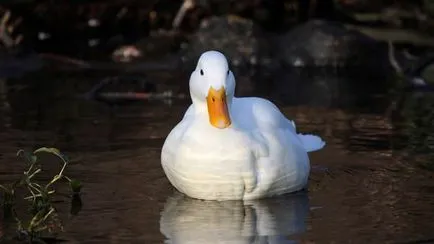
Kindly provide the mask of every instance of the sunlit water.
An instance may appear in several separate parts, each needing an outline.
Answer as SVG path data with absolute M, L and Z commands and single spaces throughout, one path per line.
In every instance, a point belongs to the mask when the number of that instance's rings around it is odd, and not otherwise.
M 434 242 L 434 183 L 432 171 L 424 169 L 410 159 L 403 157 L 405 147 L 395 145 L 397 121 L 392 120 L 394 98 L 387 94 L 387 85 L 383 80 L 354 75 L 352 79 L 325 73 L 314 75 L 310 72 L 299 75 L 290 70 L 288 74 L 239 76 L 237 91 L 238 95 L 260 95 L 274 100 L 288 117 L 295 120 L 300 131 L 320 134 L 327 142 L 327 148 L 311 154 L 312 173 L 308 191 L 281 197 L 247 202 L 213 202 L 190 199 L 175 191 L 165 177 L 160 164 L 160 150 L 166 136 L 180 119 L 189 103 L 188 98 L 169 101 L 145 101 L 112 107 L 100 102 L 83 100 L 78 96 L 105 77 L 100 74 L 33 74 L 17 80 L 3 81 L 2 86 L 7 88 L 0 96 L 0 182 L 9 182 L 22 173 L 23 168 L 14 155 L 19 148 L 30 150 L 42 146 L 58 147 L 73 160 L 66 173 L 83 182 L 82 209 L 77 215 L 69 214 L 69 202 L 59 204 L 59 211 L 63 212 L 64 230 L 58 237 L 70 243 L 280 243 L 406 243 Z M 147 79 L 156 83 L 159 91 L 171 90 L 175 93 L 187 93 L 188 73 L 172 74 L 148 74 Z M 0 221 L 1 234 L 12 227 Z

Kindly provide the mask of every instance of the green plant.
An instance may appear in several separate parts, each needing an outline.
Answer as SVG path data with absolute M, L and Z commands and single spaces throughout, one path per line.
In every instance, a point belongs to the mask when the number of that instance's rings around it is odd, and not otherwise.
M 65 175 L 65 171 L 69 161 L 66 156 L 61 153 L 58 149 L 42 147 L 30 153 L 23 150 L 17 151 L 17 156 L 24 159 L 26 169 L 24 171 L 21 177 L 10 185 L 0 185 L 3 197 L 2 204 L 5 218 L 11 217 L 15 219 L 17 226 L 17 230 L 20 238 L 27 240 L 31 243 L 38 242 L 43 244 L 43 233 L 54 233 L 59 229 L 63 230 L 55 208 L 53 204 L 53 198 L 62 194 L 56 192 L 55 185 L 61 182 L 68 183 L 72 193 L 72 203 L 82 202 L 79 200 L 79 194 L 82 186 L 79 181 L 72 179 Z M 35 180 L 36 176 L 42 172 L 42 165 L 38 156 L 43 153 L 47 153 L 55 156 L 63 163 L 60 171 L 45 183 Z M 26 195 L 22 198 L 30 204 L 29 212 L 31 217 L 25 222 L 22 217 L 17 214 L 16 206 L 17 198 L 17 191 L 24 188 Z M 77 209 L 76 205 L 71 207 Z

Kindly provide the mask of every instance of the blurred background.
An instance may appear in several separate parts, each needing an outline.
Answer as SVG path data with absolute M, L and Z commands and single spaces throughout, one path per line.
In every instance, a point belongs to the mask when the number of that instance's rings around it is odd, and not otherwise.
M 64 213 L 64 232 L 55 238 L 74 243 L 160 243 L 164 242 L 190 243 L 188 238 L 198 241 L 208 237 L 206 243 L 216 242 L 229 231 L 236 243 L 293 243 L 389 243 L 432 243 L 434 223 L 433 171 L 434 167 L 434 88 L 434 1 L 422 0 L 153 0 L 146 1 L 118 0 L 2 0 L 0 7 L 0 183 L 9 182 L 22 174 L 22 165 L 16 163 L 16 151 L 21 148 L 32 150 L 43 145 L 59 148 L 73 159 L 67 172 L 84 183 L 82 212 L 71 216 L 68 203 L 58 203 L 59 213 Z M 309 194 L 294 198 L 251 204 L 208 204 L 175 195 L 160 166 L 160 150 L 166 136 L 182 117 L 190 102 L 188 87 L 189 77 L 201 53 L 210 49 L 219 50 L 227 56 L 237 81 L 236 96 L 262 96 L 277 104 L 284 114 L 295 121 L 300 132 L 318 134 L 327 141 L 327 148 L 312 154 L 312 173 Z M 0 218 L 0 241 L 12 239 L 15 224 Z M 215 232 L 205 236 L 198 225 L 212 225 Z M 240 236 L 241 226 L 252 231 Z M 187 226 L 182 221 L 196 215 Z M 263 230 L 267 225 L 275 232 Z
M 114 57 L 118 61 L 137 58 L 150 59 L 154 60 L 165 55 L 179 53 L 182 49 L 187 57 L 201 47 L 191 47 L 200 43 L 208 48 L 217 48 L 232 39 L 239 39 L 238 43 L 231 42 L 232 46 L 238 44 L 246 48 L 237 50 L 245 59 L 254 58 L 262 62 L 265 55 L 277 54 L 282 49 L 290 49 L 290 44 L 298 45 L 301 39 L 307 42 L 304 50 L 319 35 L 323 35 L 322 43 L 313 44 L 312 49 L 324 44 L 323 50 L 306 50 L 329 59 L 326 48 L 344 53 L 351 43 L 366 42 L 368 46 L 374 40 L 378 42 L 392 41 L 399 48 L 414 48 L 410 54 L 417 55 L 432 47 L 433 22 L 434 8 L 430 0 L 384 0 L 375 2 L 362 0 L 258 0 L 252 1 L 196 0 L 185 1 L 167 0 L 137 1 L 56 1 L 7 0 L 1 2 L 1 11 L 3 16 L 2 27 L 2 41 L 6 49 L 16 47 L 30 52 L 58 54 L 72 58 L 88 60 L 109 60 Z M 273 43 L 281 41 L 285 47 L 273 48 Z M 225 53 L 231 56 L 236 51 L 226 47 Z M 324 21 L 308 25 L 314 19 Z M 310 54 L 298 50 L 301 56 Z M 296 55 L 291 50 L 287 56 Z M 363 52 L 353 48 L 353 52 Z M 295 28 L 300 31 L 294 33 Z

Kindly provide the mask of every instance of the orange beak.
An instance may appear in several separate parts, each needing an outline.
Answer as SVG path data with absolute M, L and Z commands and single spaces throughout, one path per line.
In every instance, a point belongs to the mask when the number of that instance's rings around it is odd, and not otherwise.
M 224 88 L 217 90 L 211 87 L 208 92 L 207 101 L 208 112 L 209 116 L 209 120 L 212 125 L 217 128 L 223 129 L 229 127 L 231 124 L 231 120 L 229 115 L 228 108 L 226 100 L 226 92 Z

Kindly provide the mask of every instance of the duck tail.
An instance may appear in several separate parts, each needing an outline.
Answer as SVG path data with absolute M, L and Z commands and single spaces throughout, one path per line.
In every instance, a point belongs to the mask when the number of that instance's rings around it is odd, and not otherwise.
M 296 129 L 296 125 L 295 122 L 290 120 L 290 122 L 293 126 L 295 130 Z
M 316 151 L 321 149 L 326 145 L 325 141 L 324 141 L 318 136 L 313 135 L 309 134 L 297 134 L 299 139 L 300 139 L 306 151 L 309 152 Z

